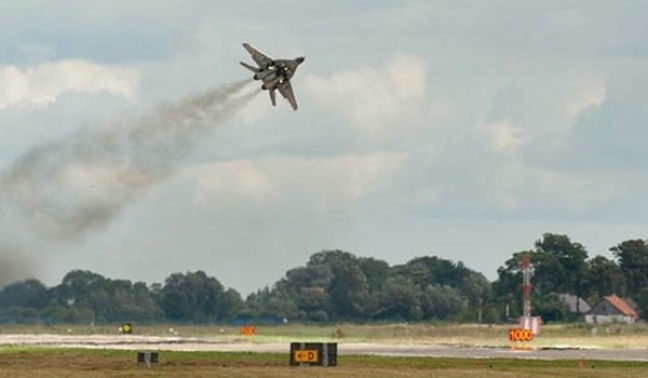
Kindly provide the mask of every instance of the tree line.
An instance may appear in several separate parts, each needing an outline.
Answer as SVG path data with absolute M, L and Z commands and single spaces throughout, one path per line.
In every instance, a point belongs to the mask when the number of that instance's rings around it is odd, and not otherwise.
M 215 278 L 202 271 L 171 274 L 163 283 L 150 284 L 108 278 L 90 271 L 74 270 L 66 274 L 59 285 L 48 287 L 36 279 L 28 279 L 5 286 L 0 292 L 0 322 L 35 323 L 72 323 L 85 324 L 125 322 L 152 323 L 164 322 L 208 324 L 233 322 L 282 321 L 321 322 L 419 321 L 486 322 L 498 323 L 514 319 L 521 314 L 522 307 L 520 262 L 526 253 L 530 258 L 533 268 L 533 294 L 534 314 L 542 316 L 545 321 L 563 321 L 578 320 L 557 297 L 564 293 L 574 294 L 594 304 L 601 296 L 613 294 L 634 299 L 641 309 L 648 309 L 648 243 L 644 240 L 627 240 L 611 248 L 613 260 L 600 255 L 590 258 L 585 247 L 564 235 L 546 233 L 531 250 L 515 252 L 498 270 L 498 278 L 490 283 L 483 274 L 468 268 L 464 264 L 433 256 L 421 256 L 402 264 L 391 266 L 385 261 L 369 257 L 360 257 L 346 251 L 328 250 L 313 254 L 305 265 L 288 270 L 274 285 L 260 289 L 244 298 L 234 289 L 225 287 Z

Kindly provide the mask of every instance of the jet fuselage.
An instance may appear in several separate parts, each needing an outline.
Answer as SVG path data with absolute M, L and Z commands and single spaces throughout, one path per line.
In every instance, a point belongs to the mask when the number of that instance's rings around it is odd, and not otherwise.
M 275 90 L 278 90 L 284 98 L 286 98 L 295 111 L 298 107 L 290 81 L 294 75 L 299 65 L 303 63 L 306 58 L 300 57 L 293 59 L 273 59 L 260 52 L 247 43 L 243 43 L 243 47 L 250 53 L 257 66 L 253 66 L 244 62 L 240 62 L 241 65 L 254 73 L 253 78 L 263 82 L 261 89 L 269 91 L 270 98 L 273 106 L 276 106 Z
M 279 84 L 286 80 L 290 80 L 294 75 L 298 67 L 305 59 L 301 57 L 293 60 L 284 60 L 286 59 L 272 61 L 268 66 L 256 72 L 254 76 L 254 80 L 260 80 L 264 83 L 262 87 L 265 90 L 274 88 Z

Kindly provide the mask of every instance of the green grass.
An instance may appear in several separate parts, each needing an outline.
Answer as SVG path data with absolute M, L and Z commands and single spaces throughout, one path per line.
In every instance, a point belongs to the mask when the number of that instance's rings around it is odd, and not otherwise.
M 648 377 L 648 364 L 639 362 L 595 361 L 588 360 L 585 366 L 579 368 L 578 361 L 556 361 L 501 359 L 413 358 L 339 355 L 339 366 L 326 368 L 288 367 L 288 353 L 180 352 L 160 351 L 160 362 L 149 369 L 136 363 L 136 351 L 94 349 L 71 349 L 10 346 L 0 348 L 0 378 L 54 377 L 77 378 L 92 376 L 97 378 L 112 377 L 280 377 L 369 377 L 373 378 L 402 377 L 438 377 L 443 378 L 476 377 L 482 378 L 509 377 Z M 465 345 L 509 345 L 508 330 L 512 326 L 498 325 L 488 326 L 445 324 L 370 324 L 311 325 L 291 324 L 257 327 L 258 336 L 245 337 L 239 336 L 239 327 L 228 326 L 134 325 L 134 335 L 214 338 L 229 341 L 277 342 L 310 341 L 419 343 Z M 645 347 L 648 343 L 648 327 L 644 325 L 620 326 L 600 327 L 596 335 L 592 335 L 591 327 L 584 325 L 552 325 L 544 327 L 541 335 L 528 345 L 536 346 L 564 344 L 586 346 L 621 347 Z M 119 324 L 95 326 L 39 326 L 1 325 L 1 334 L 29 334 L 116 335 Z M 344 333 L 343 339 L 335 339 L 335 333 L 338 328 Z
M 110 377 L 261 377 L 302 377 L 306 375 L 310 378 L 327 377 L 368 377 L 374 378 L 401 377 L 477 377 L 484 378 L 507 377 L 616 377 L 636 377 L 648 375 L 648 363 L 633 362 L 587 361 L 587 366 L 579 367 L 577 361 L 558 361 L 499 359 L 480 360 L 437 358 L 408 358 L 365 356 L 339 356 L 339 365 L 335 367 L 288 367 L 288 354 L 258 353 L 191 352 L 160 352 L 160 362 L 149 368 L 137 363 L 135 351 L 7 347 L 0 349 L 0 377 L 26 378 L 31 377 L 54 377 L 77 378 L 90 376 L 99 378 Z

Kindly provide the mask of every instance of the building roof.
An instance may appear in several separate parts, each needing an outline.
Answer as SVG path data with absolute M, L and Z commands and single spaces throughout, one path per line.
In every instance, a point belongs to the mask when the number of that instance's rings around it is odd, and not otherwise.
M 625 316 L 637 317 L 636 311 L 622 299 L 615 295 L 607 296 L 606 295 L 605 299 Z
M 576 296 L 572 294 L 560 294 L 559 297 L 560 301 L 568 307 L 570 312 L 574 313 L 578 311 L 578 312 L 583 314 L 588 312 L 591 310 L 591 306 L 583 299 Z
M 628 297 L 622 297 L 623 301 L 627 303 L 630 307 L 638 313 L 641 311 L 638 311 L 638 306 L 637 304 L 632 298 Z

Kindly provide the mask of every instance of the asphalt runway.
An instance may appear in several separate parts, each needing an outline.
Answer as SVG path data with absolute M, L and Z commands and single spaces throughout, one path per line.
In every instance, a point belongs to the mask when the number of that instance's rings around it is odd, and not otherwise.
M 415 343 L 363 342 L 364 343 L 338 341 L 338 354 L 343 355 L 368 355 L 439 358 L 472 358 L 477 359 L 500 358 L 512 358 L 553 360 L 557 359 L 568 360 L 605 360 L 648 361 L 648 348 L 642 349 L 581 349 L 562 347 L 528 350 L 488 347 L 465 347 L 446 345 Z M 73 335 L 34 335 L 0 334 L 0 346 L 28 346 L 133 350 L 208 351 L 239 352 L 272 352 L 276 353 L 289 352 L 289 342 L 251 342 L 247 340 L 224 338 L 155 337 L 149 336 L 125 335 L 114 336 L 100 335 L 77 336 Z

